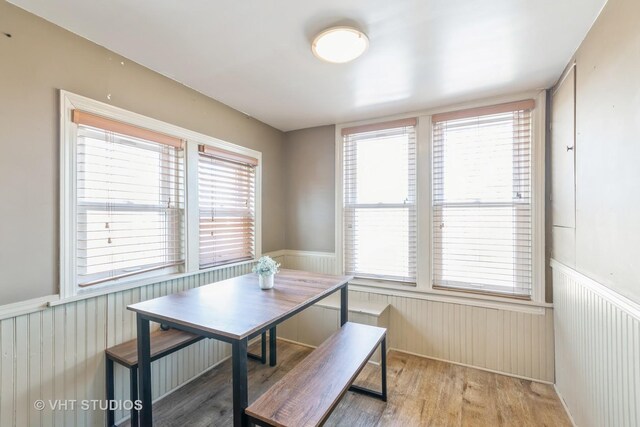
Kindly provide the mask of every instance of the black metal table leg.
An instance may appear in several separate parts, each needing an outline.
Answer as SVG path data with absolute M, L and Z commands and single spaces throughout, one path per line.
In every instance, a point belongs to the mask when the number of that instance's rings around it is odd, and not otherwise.
M 340 325 L 343 326 L 348 320 L 348 283 L 345 286 L 341 288 L 340 293 L 341 298 L 340 317 Z
M 381 391 L 381 398 L 385 403 L 387 400 L 387 368 L 386 364 L 387 360 L 386 347 L 386 334 L 381 343 L 381 386 L 382 384 Z
M 134 366 L 130 368 L 130 400 L 134 403 L 130 413 L 131 415 L 131 427 L 137 427 L 139 422 L 138 410 L 136 408 L 135 402 L 138 398 L 138 368 Z
M 110 402 L 114 400 L 114 362 L 108 357 L 106 357 L 106 398 L 109 403 L 106 415 L 107 415 L 107 426 L 111 427 L 115 425 L 115 420 L 114 411 L 111 407 Z
M 243 427 L 248 426 L 247 418 L 244 412 L 248 405 L 248 389 L 247 366 L 247 352 L 248 340 L 245 338 L 240 340 L 232 342 L 232 367 L 233 389 L 233 423 L 234 427 Z
M 276 325 L 269 329 L 269 352 L 270 366 L 275 366 L 277 362 L 277 344 L 276 340 L 277 338 Z
M 261 335 L 261 354 L 259 355 L 254 354 L 250 353 L 247 354 L 249 358 L 260 361 L 262 364 L 266 364 L 267 357 L 266 355 L 266 351 L 267 343 L 266 345 L 267 335 L 264 331 Z
M 153 426 L 152 411 L 151 380 L 150 334 L 150 322 L 137 313 L 137 333 L 138 355 L 139 394 L 142 405 L 140 413 L 140 427 L 149 427 Z

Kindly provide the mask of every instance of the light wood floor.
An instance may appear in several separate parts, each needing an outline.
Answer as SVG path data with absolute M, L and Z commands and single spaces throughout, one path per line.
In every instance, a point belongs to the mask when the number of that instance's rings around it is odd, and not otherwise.
M 388 356 L 388 387 L 389 399 L 387 403 L 369 397 L 348 392 L 327 422 L 328 426 L 507 426 L 572 426 L 552 386 L 527 381 L 391 351 Z M 231 387 L 231 363 L 227 361 L 153 405 L 155 426 L 228 426 L 232 424 Z M 278 366 L 274 368 L 249 360 L 249 398 L 250 402 L 267 389 L 310 352 L 310 348 L 278 341 Z M 379 388 L 379 367 L 369 364 L 357 379 L 356 384 Z M 260 352 L 254 346 L 252 352 Z

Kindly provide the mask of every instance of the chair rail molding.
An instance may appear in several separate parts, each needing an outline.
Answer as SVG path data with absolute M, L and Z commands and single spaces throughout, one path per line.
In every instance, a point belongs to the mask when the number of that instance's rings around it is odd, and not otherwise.
M 584 287 L 587 288 L 601 297 L 613 304 L 621 310 L 632 316 L 636 319 L 640 320 L 640 304 L 624 296 L 604 285 L 554 259 L 551 259 L 551 267 L 578 282 Z
M 58 300 L 58 295 L 50 295 L 31 299 L 10 304 L 0 305 L 0 320 L 46 309 L 52 301 Z

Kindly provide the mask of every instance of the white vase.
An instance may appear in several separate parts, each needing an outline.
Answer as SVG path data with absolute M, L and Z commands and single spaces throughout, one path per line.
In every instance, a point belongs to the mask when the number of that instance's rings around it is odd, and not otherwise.
M 264 290 L 273 288 L 274 286 L 274 276 L 275 275 L 272 274 L 268 275 L 259 275 L 259 284 L 260 288 Z

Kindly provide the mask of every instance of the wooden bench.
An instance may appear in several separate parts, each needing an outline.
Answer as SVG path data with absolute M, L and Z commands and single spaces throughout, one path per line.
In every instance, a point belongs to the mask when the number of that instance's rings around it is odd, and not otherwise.
M 250 421 L 258 425 L 285 427 L 319 426 L 325 422 L 344 394 L 349 390 L 377 397 L 386 402 L 387 397 L 386 376 L 386 329 L 357 323 L 347 322 L 337 331 L 265 393 L 249 406 L 245 411 Z M 375 391 L 351 385 L 378 346 L 381 345 L 381 392 Z
M 109 348 L 105 350 L 106 356 L 106 397 L 108 401 L 114 400 L 114 361 L 129 369 L 130 381 L 130 401 L 135 402 L 138 398 L 138 355 L 137 340 L 134 339 Z M 159 329 L 150 334 L 151 360 L 152 362 L 188 346 L 203 339 L 204 337 L 188 332 L 176 329 Z M 264 364 L 266 363 L 266 334 L 262 334 L 261 355 L 248 354 L 249 357 L 259 360 Z M 131 410 L 131 426 L 138 426 L 138 412 L 134 406 Z M 108 408 L 107 415 L 107 425 L 110 427 L 115 425 L 114 411 Z

